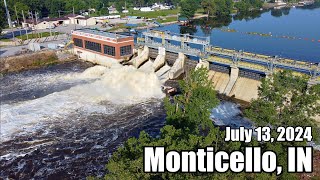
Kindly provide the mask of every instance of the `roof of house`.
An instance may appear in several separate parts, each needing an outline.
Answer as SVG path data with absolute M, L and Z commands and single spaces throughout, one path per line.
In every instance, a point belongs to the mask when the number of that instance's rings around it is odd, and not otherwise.
M 74 14 L 68 14 L 63 17 L 65 17 L 69 18 L 70 17 L 75 17 L 80 15 Z
M 86 20 L 92 18 L 90 17 L 77 17 L 74 19 L 81 19 Z
M 69 20 L 69 18 L 65 17 L 61 17 L 57 18 L 45 18 L 38 20 L 38 23 L 44 22 L 48 22 L 57 21 Z

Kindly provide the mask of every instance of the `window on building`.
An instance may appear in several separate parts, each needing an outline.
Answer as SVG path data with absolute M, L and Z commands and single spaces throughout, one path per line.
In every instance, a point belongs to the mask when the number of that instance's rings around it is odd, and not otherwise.
M 97 43 L 89 41 L 85 41 L 85 48 L 91 50 L 98 52 L 101 52 L 101 44 L 99 43 Z
M 120 55 L 123 56 L 132 54 L 132 52 L 131 45 L 126 46 L 120 47 Z
M 115 56 L 115 47 L 106 45 L 104 45 L 104 54 L 111 55 L 111 56 Z
M 83 47 L 83 43 L 82 39 L 74 38 L 73 41 L 74 41 L 74 45 L 78 47 Z

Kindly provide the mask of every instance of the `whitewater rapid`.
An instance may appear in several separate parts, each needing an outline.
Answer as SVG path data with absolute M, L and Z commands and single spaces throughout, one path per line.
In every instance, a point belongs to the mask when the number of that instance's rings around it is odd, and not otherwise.
M 126 106 L 143 102 L 149 99 L 159 99 L 165 96 L 161 90 L 161 84 L 154 72 L 148 72 L 137 69 L 131 66 L 122 66 L 116 64 L 110 67 L 98 66 L 91 67 L 80 73 L 69 73 L 62 76 L 57 75 L 51 78 L 43 78 L 43 80 L 52 83 L 59 79 L 72 82 L 78 82 L 78 84 L 68 89 L 51 93 L 45 96 L 39 98 L 13 103 L 7 103 L 1 104 L 1 123 L 0 132 L 1 137 L 0 141 L 5 141 L 14 135 L 25 134 L 40 128 L 43 123 L 50 122 L 60 119 L 64 119 L 69 115 L 73 113 L 88 114 L 96 113 L 105 114 L 112 114 L 117 110 L 104 105 L 105 102 L 113 104 Z

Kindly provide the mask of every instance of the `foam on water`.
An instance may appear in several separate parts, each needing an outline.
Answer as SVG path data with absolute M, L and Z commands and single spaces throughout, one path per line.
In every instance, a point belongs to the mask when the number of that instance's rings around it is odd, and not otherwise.
M 231 102 L 227 102 L 223 101 L 215 108 L 211 111 L 211 117 L 216 125 L 221 126 L 230 126 L 236 128 L 243 126 L 247 128 L 252 128 L 252 122 L 249 120 L 241 116 L 241 110 L 239 109 L 239 105 Z
M 43 122 L 48 121 L 53 121 L 57 119 L 65 118 L 69 114 L 74 112 L 89 113 L 99 113 L 108 114 L 113 112 L 115 110 L 100 104 L 103 102 L 109 102 L 114 104 L 123 105 L 133 104 L 145 101 L 145 100 L 155 98 L 163 98 L 164 96 L 161 90 L 161 84 L 157 77 L 154 73 L 147 73 L 130 66 L 113 66 L 109 68 L 102 66 L 95 66 L 90 68 L 89 68 L 82 73 L 71 73 L 66 76 L 66 78 L 84 79 L 95 79 L 87 83 L 81 84 L 60 92 L 55 92 L 40 98 L 12 104 L 2 104 L 1 111 L 1 141 L 5 140 L 10 137 L 10 136 L 20 132 L 25 133 L 33 130 Z

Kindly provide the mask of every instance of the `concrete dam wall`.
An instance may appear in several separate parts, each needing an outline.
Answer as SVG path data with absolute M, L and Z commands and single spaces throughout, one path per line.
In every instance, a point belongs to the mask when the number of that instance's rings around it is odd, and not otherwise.
M 209 78 L 212 82 L 215 88 L 220 94 L 224 94 L 230 97 L 233 97 L 237 99 L 249 102 L 253 99 L 258 98 L 258 88 L 261 84 L 260 80 L 263 76 L 259 74 L 252 72 L 245 71 L 238 68 L 232 67 L 228 67 L 210 64 L 209 71 Z
M 249 102 L 253 99 L 258 98 L 258 88 L 261 84 L 260 79 L 263 78 L 263 75 L 254 72 L 250 72 L 246 70 L 239 69 L 235 67 L 230 67 L 214 64 L 209 64 L 209 78 L 212 82 L 215 88 L 220 94 L 224 94 L 230 97 L 233 97 L 240 100 L 244 101 Z M 176 53 L 167 52 L 166 57 L 166 61 L 170 67 L 173 65 L 178 56 Z M 186 73 L 195 68 L 198 62 L 194 60 L 187 59 L 184 67 Z M 156 49 L 150 48 L 150 57 L 155 59 L 158 53 Z

